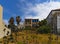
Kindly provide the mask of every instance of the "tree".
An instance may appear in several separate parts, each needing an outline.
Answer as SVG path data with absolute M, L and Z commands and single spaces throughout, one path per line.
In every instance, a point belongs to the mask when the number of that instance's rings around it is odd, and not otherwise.
M 47 22 L 45 18 L 43 21 L 42 19 L 39 23 L 39 26 L 42 26 L 47 24 Z
M 12 16 L 9 20 L 9 23 L 8 28 L 10 28 L 12 32 L 13 32 L 16 26 L 15 26 L 14 22 L 14 18 Z
M 12 16 L 9 20 L 9 23 L 8 28 L 13 28 L 14 22 L 14 18 Z
M 39 23 L 39 27 L 37 31 L 37 32 L 42 33 L 50 33 L 51 32 L 51 28 L 48 24 L 47 26 L 47 22 L 45 18 L 43 21 L 42 19 Z
M 20 21 L 20 16 L 17 16 L 16 18 L 17 26 L 19 24 L 21 20 Z
M 9 39 L 12 41 L 14 40 L 12 32 L 13 33 L 16 35 L 15 38 L 17 42 L 17 35 L 18 29 L 16 25 L 14 23 L 14 18 L 12 16 L 9 20 L 9 23 L 8 28 L 12 29 L 11 30 L 11 34 Z
M 12 16 L 9 21 L 9 24 L 14 24 L 14 18 Z
M 51 32 L 51 28 L 49 26 L 45 25 L 41 26 L 40 26 L 37 31 L 38 32 L 42 34 L 45 33 L 46 34 Z

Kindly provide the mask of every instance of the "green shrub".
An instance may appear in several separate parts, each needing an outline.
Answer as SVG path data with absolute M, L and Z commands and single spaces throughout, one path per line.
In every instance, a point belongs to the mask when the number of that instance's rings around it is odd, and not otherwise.
M 45 34 L 50 33 L 51 29 L 49 26 L 43 25 L 45 26 L 40 26 L 37 31 L 37 32 L 42 34 L 45 33 Z

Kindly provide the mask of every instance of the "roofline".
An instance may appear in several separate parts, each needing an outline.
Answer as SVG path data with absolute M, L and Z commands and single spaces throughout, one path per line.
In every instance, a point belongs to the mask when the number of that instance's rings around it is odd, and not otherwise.
M 54 9 L 56 10 L 51 10 L 49 14 L 46 19 L 47 19 L 52 12 L 53 11 L 60 11 L 60 9 Z
M 49 17 L 53 10 L 52 9 L 46 19 Z

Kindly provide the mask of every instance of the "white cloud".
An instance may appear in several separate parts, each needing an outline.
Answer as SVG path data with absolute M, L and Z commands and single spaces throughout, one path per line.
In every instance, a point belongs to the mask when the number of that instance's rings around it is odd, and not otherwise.
M 26 11 L 25 16 L 26 19 L 27 17 L 30 18 L 28 17 L 33 18 L 39 18 L 39 20 L 42 20 L 46 18 L 52 9 L 60 9 L 60 2 L 50 1 L 51 2 L 47 2 L 36 4 L 36 5 L 29 8 L 28 7 L 28 11 Z M 28 13 L 30 13 L 31 12 L 35 12 L 37 14 L 34 16 Z

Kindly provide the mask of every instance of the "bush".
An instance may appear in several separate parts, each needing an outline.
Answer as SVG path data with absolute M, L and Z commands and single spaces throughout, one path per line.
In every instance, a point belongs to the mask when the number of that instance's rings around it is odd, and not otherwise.
M 51 29 L 49 26 L 44 25 L 44 26 L 39 27 L 37 31 L 37 32 L 42 34 L 45 33 L 45 34 L 50 33 Z

